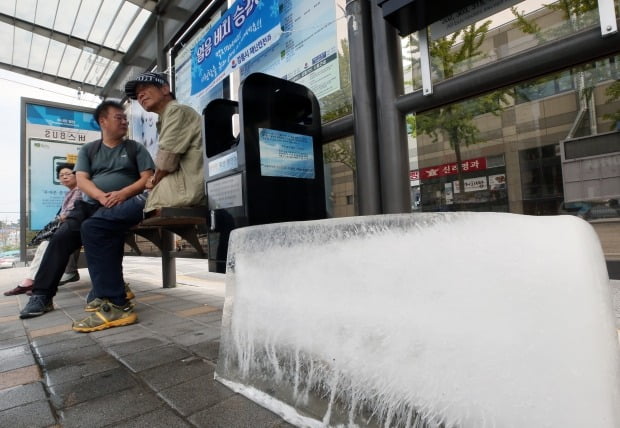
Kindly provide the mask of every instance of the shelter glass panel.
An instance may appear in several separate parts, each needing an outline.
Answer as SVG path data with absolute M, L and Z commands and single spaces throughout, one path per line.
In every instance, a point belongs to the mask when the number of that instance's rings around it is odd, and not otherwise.
M 618 202 L 620 195 L 618 159 L 620 152 L 620 55 L 606 58 L 463 101 L 407 117 L 410 134 L 409 148 L 413 210 L 428 211 L 497 211 L 537 215 L 574 214 L 594 222 L 619 217 Z M 563 156 L 562 148 L 565 141 L 577 141 L 583 157 Z M 594 148 L 602 140 L 598 136 L 604 137 L 604 153 Z M 579 200 L 572 195 L 583 195 Z
M 597 1 L 557 1 L 548 3 L 541 0 L 526 0 L 519 2 L 504 1 L 510 6 L 488 15 L 482 6 L 478 13 L 472 13 L 461 20 L 455 19 L 450 23 L 437 22 L 428 28 L 430 39 L 429 48 L 431 57 L 432 79 L 435 83 L 524 51 L 561 40 L 576 33 L 599 25 Z M 420 71 L 418 33 L 401 38 L 405 87 L 406 92 L 416 91 L 422 88 Z M 615 1 L 617 11 L 619 0 Z

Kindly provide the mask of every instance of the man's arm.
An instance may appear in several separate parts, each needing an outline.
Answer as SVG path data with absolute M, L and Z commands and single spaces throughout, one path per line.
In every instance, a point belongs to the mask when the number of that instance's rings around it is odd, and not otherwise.
M 147 182 L 153 174 L 153 170 L 148 170 L 140 172 L 140 178 L 130 185 L 119 190 L 106 193 L 97 188 L 90 178 L 90 175 L 84 172 L 77 172 L 76 176 L 79 188 L 90 197 L 97 200 L 102 205 L 109 208 L 119 204 L 128 199 L 144 191 Z
M 96 200 L 104 206 L 105 199 L 107 194 L 98 188 L 91 179 L 90 175 L 86 172 L 81 171 L 77 171 L 76 174 L 77 185 L 79 189 L 91 198 Z

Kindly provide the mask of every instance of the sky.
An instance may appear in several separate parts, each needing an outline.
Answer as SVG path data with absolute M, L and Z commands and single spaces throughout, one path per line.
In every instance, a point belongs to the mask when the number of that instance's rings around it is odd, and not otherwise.
M 20 202 L 20 167 L 22 163 L 20 158 L 21 132 L 21 97 L 62 103 L 75 106 L 95 107 L 100 101 L 98 97 L 92 94 L 82 94 L 79 98 L 76 90 L 0 69 L 0 150 L 3 162 L 0 168 L 0 220 L 6 222 L 13 222 L 19 220 Z

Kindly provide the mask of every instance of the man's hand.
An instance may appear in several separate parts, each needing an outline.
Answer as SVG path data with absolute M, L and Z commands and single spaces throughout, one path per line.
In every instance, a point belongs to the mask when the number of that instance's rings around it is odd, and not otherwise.
M 103 206 L 109 208 L 113 207 L 123 202 L 127 199 L 123 192 L 117 191 L 105 193 L 102 197 L 98 198 L 98 202 Z

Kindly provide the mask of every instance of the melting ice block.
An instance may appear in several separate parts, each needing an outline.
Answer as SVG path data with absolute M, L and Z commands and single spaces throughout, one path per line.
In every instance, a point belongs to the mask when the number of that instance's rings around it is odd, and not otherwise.
M 620 426 L 620 358 L 607 272 L 598 238 L 589 224 L 573 216 L 539 217 L 493 213 L 429 213 L 362 217 L 258 226 L 235 230 L 230 239 L 221 347 L 215 378 L 299 426 L 528 427 L 581 427 L 616 428 Z

